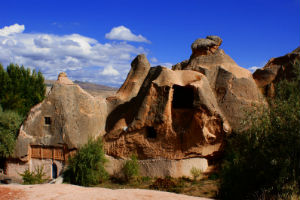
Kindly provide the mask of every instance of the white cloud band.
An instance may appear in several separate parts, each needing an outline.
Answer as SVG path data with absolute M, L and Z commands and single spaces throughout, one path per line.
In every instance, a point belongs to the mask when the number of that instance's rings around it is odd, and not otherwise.
M 25 26 L 16 24 L 15 25 L 3 27 L 0 31 L 0 62 L 5 66 L 12 62 L 27 67 L 36 68 L 42 71 L 47 79 L 56 79 L 59 72 L 64 71 L 73 79 L 95 82 L 117 86 L 123 82 L 130 68 L 130 61 L 138 54 L 145 53 L 145 49 L 140 46 L 135 46 L 125 42 L 101 43 L 94 39 L 77 34 L 65 35 L 42 34 L 38 33 L 31 34 L 27 33 L 23 33 Z
M 124 26 L 120 26 L 112 28 L 110 32 L 105 35 L 105 39 L 116 40 L 133 41 L 136 42 L 142 42 L 151 43 L 146 38 L 141 35 L 136 35 L 132 33 L 130 29 L 129 29 Z
M 12 34 L 21 33 L 24 31 L 25 27 L 24 25 L 15 24 L 10 26 L 5 26 L 4 28 L 0 29 L 0 36 L 7 36 Z

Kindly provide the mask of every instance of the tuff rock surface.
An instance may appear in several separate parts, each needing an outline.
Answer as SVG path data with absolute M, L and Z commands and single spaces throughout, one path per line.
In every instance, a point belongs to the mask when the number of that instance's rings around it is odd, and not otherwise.
M 275 58 L 271 58 L 268 62 L 262 69 L 258 69 L 253 73 L 253 77 L 263 94 L 268 97 L 273 97 L 275 94 L 275 87 L 278 82 L 285 79 L 289 80 L 295 77 L 294 68 L 295 63 L 300 61 L 300 47 L 299 47 L 290 53 L 286 54 L 286 55 Z
M 217 155 L 222 149 L 224 136 L 234 130 L 245 128 L 240 125 L 241 120 L 245 117 L 244 112 L 252 109 L 252 104 L 263 104 L 265 101 L 249 71 L 240 67 L 227 55 L 219 47 L 223 40 L 217 36 L 209 36 L 205 39 L 198 39 L 192 45 L 192 54 L 189 60 L 184 61 L 173 66 L 172 70 L 159 66 L 150 69 L 140 88 L 138 93 L 134 92 L 128 95 L 132 98 L 128 101 L 108 100 L 114 102 L 121 102 L 107 115 L 106 132 L 104 136 L 106 154 L 124 159 L 134 153 L 141 159 L 157 158 L 180 159 L 195 157 L 211 158 Z M 128 79 L 135 69 L 132 68 L 126 81 L 122 87 L 127 87 L 125 83 L 130 81 Z M 141 66 L 142 74 L 146 74 L 148 70 Z
M 105 121 L 106 117 L 106 107 L 105 100 L 99 98 L 95 98 L 75 84 L 67 77 L 65 73 L 61 73 L 52 88 L 49 95 L 42 102 L 31 109 L 27 118 L 21 127 L 16 144 L 15 153 L 14 157 L 22 158 L 24 162 L 29 159 L 28 155 L 30 154 L 28 148 L 32 145 L 59 147 L 66 145 L 68 149 L 77 149 L 87 142 L 89 138 L 95 138 L 104 134 Z M 45 120 L 46 116 L 50 120 L 50 124 L 46 124 Z
M 147 75 L 150 68 L 150 64 L 144 54 L 140 54 L 142 55 L 138 55 L 132 62 L 131 65 L 131 69 L 125 81 L 118 91 L 116 96 L 122 100 L 127 101 L 136 96 L 138 93 L 143 82 Z
M 207 78 L 216 99 L 219 107 L 233 130 L 236 130 L 244 128 L 239 124 L 244 117 L 244 113 L 252 108 L 253 104 L 257 104 L 266 103 L 254 80 L 250 71 L 239 66 L 221 49 L 219 47 L 222 41 L 218 36 L 210 36 L 205 39 L 197 39 L 192 46 L 192 54 L 189 59 L 177 64 L 172 67 L 173 70 L 193 70 L 202 73 Z
M 115 157 L 124 158 L 128 157 L 135 152 L 140 159 L 157 158 L 179 159 L 200 156 L 209 156 L 220 150 L 225 133 L 230 131 L 230 127 L 224 116 L 218 106 L 215 98 L 208 81 L 204 75 L 198 72 L 188 70 L 174 71 L 164 67 L 159 66 L 151 68 L 138 94 L 128 102 L 118 105 L 112 112 L 108 114 L 106 126 L 106 133 L 104 136 L 105 150 L 107 154 Z

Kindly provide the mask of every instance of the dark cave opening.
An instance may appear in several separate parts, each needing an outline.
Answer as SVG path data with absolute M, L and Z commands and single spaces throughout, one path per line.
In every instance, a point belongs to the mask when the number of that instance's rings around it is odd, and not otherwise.
M 148 127 L 146 128 L 147 138 L 154 139 L 157 137 L 157 133 L 155 129 L 153 128 L 155 127 Z
M 173 94 L 172 107 L 175 108 L 185 108 L 189 109 L 193 108 L 194 96 L 194 89 L 191 87 L 186 87 L 188 86 L 182 87 L 184 86 L 173 85 Z

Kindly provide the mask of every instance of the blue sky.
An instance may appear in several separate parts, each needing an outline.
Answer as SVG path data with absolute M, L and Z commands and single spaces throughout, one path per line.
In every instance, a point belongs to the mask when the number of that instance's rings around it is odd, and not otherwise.
M 196 38 L 203 38 L 209 35 L 219 35 L 223 40 L 222 48 L 243 68 L 261 67 L 272 57 L 281 56 L 295 49 L 300 43 L 300 0 L 277 0 L 211 1 L 193 0 L 171 1 L 115 0 L 93 1 L 33 0 L 21 1 L 12 0 L 1 2 L 0 23 L 0 62 L 5 66 L 10 62 L 26 65 L 24 66 L 41 70 L 48 79 L 56 79 L 58 73 L 65 70 L 71 79 L 94 82 L 118 87 L 124 80 L 130 68 L 130 62 L 138 53 L 145 53 L 153 66 L 160 64 L 168 66 L 189 58 L 191 52 L 190 45 Z

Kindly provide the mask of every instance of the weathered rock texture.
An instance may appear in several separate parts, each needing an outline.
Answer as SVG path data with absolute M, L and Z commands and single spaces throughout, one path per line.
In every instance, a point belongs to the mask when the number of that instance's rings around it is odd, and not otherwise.
M 208 81 L 217 101 L 217 104 L 233 130 L 241 129 L 240 123 L 244 116 L 245 111 L 249 110 L 253 103 L 258 104 L 263 103 L 264 101 L 263 97 L 251 75 L 250 71 L 239 66 L 221 49 L 218 48 L 221 45 L 222 39 L 217 36 L 209 36 L 205 39 L 197 39 L 192 45 L 192 54 L 190 59 L 177 64 L 172 67 L 173 70 L 193 70 L 204 74 Z
M 77 85 L 67 78 L 66 73 L 61 73 L 52 88 L 49 95 L 45 99 L 44 101 L 32 108 L 25 122 L 21 127 L 15 151 L 15 157 L 20 158 L 24 161 L 28 161 L 32 155 L 39 156 L 42 158 L 52 158 L 54 157 L 60 160 L 64 160 L 67 153 L 78 148 L 87 142 L 89 138 L 95 138 L 104 133 L 106 114 L 106 107 L 105 100 L 99 98 L 95 98 L 83 90 Z M 55 147 L 59 149 L 53 154 L 51 149 Z M 40 148 L 42 152 L 33 154 L 34 150 L 38 152 Z
M 125 101 L 129 100 L 137 95 L 143 82 L 147 75 L 150 68 L 150 64 L 144 54 L 140 54 L 142 55 L 138 55 L 132 62 L 131 65 L 131 69 L 125 81 L 118 91 L 117 93 L 117 97 Z
M 216 36 L 207 36 L 206 39 L 198 39 L 195 41 L 194 42 L 191 47 L 192 48 L 193 56 L 196 56 L 194 57 L 201 55 L 207 55 L 215 53 L 217 49 L 218 49 L 222 42 L 222 40 L 220 37 Z
M 172 70 L 160 66 L 150 69 L 144 81 L 138 82 L 142 84 L 138 93 L 134 92 L 130 93 L 130 101 L 124 102 L 115 107 L 107 118 L 106 133 L 104 137 L 106 153 L 112 156 L 123 158 L 129 157 L 132 153 L 136 153 L 140 159 L 160 158 L 175 159 L 181 159 L 195 157 L 212 158 L 222 149 L 223 139 L 226 133 L 230 133 L 232 129 L 241 129 L 240 123 L 244 116 L 244 110 L 250 109 L 253 103 L 264 103 L 264 99 L 249 71 L 240 67 L 227 55 L 219 47 L 223 40 L 216 36 L 209 36 L 205 39 L 198 39 L 192 45 L 192 54 L 189 60 L 184 61 L 174 66 Z M 132 68 L 125 83 L 131 80 Z M 143 74 L 147 71 L 142 68 Z M 149 63 L 145 61 L 141 63 Z
M 280 57 L 275 58 L 271 58 L 268 62 L 262 69 L 258 69 L 253 73 L 253 77 L 255 80 L 258 86 L 266 97 L 273 97 L 275 94 L 275 85 L 280 81 L 285 79 L 288 80 L 295 77 L 294 68 L 295 63 L 300 61 L 300 47 L 299 47 L 293 51 L 292 52 Z
M 112 112 L 107 116 L 106 133 L 104 137 L 105 145 L 105 149 L 108 155 L 124 158 L 129 157 L 132 153 L 136 153 L 140 159 L 155 158 L 179 159 L 199 156 L 203 157 L 210 156 L 220 150 L 225 133 L 230 131 L 230 127 L 220 109 L 208 81 L 204 75 L 198 72 L 187 70 L 175 71 L 159 66 L 154 68 L 151 68 L 137 96 L 130 101 L 120 105 Z

